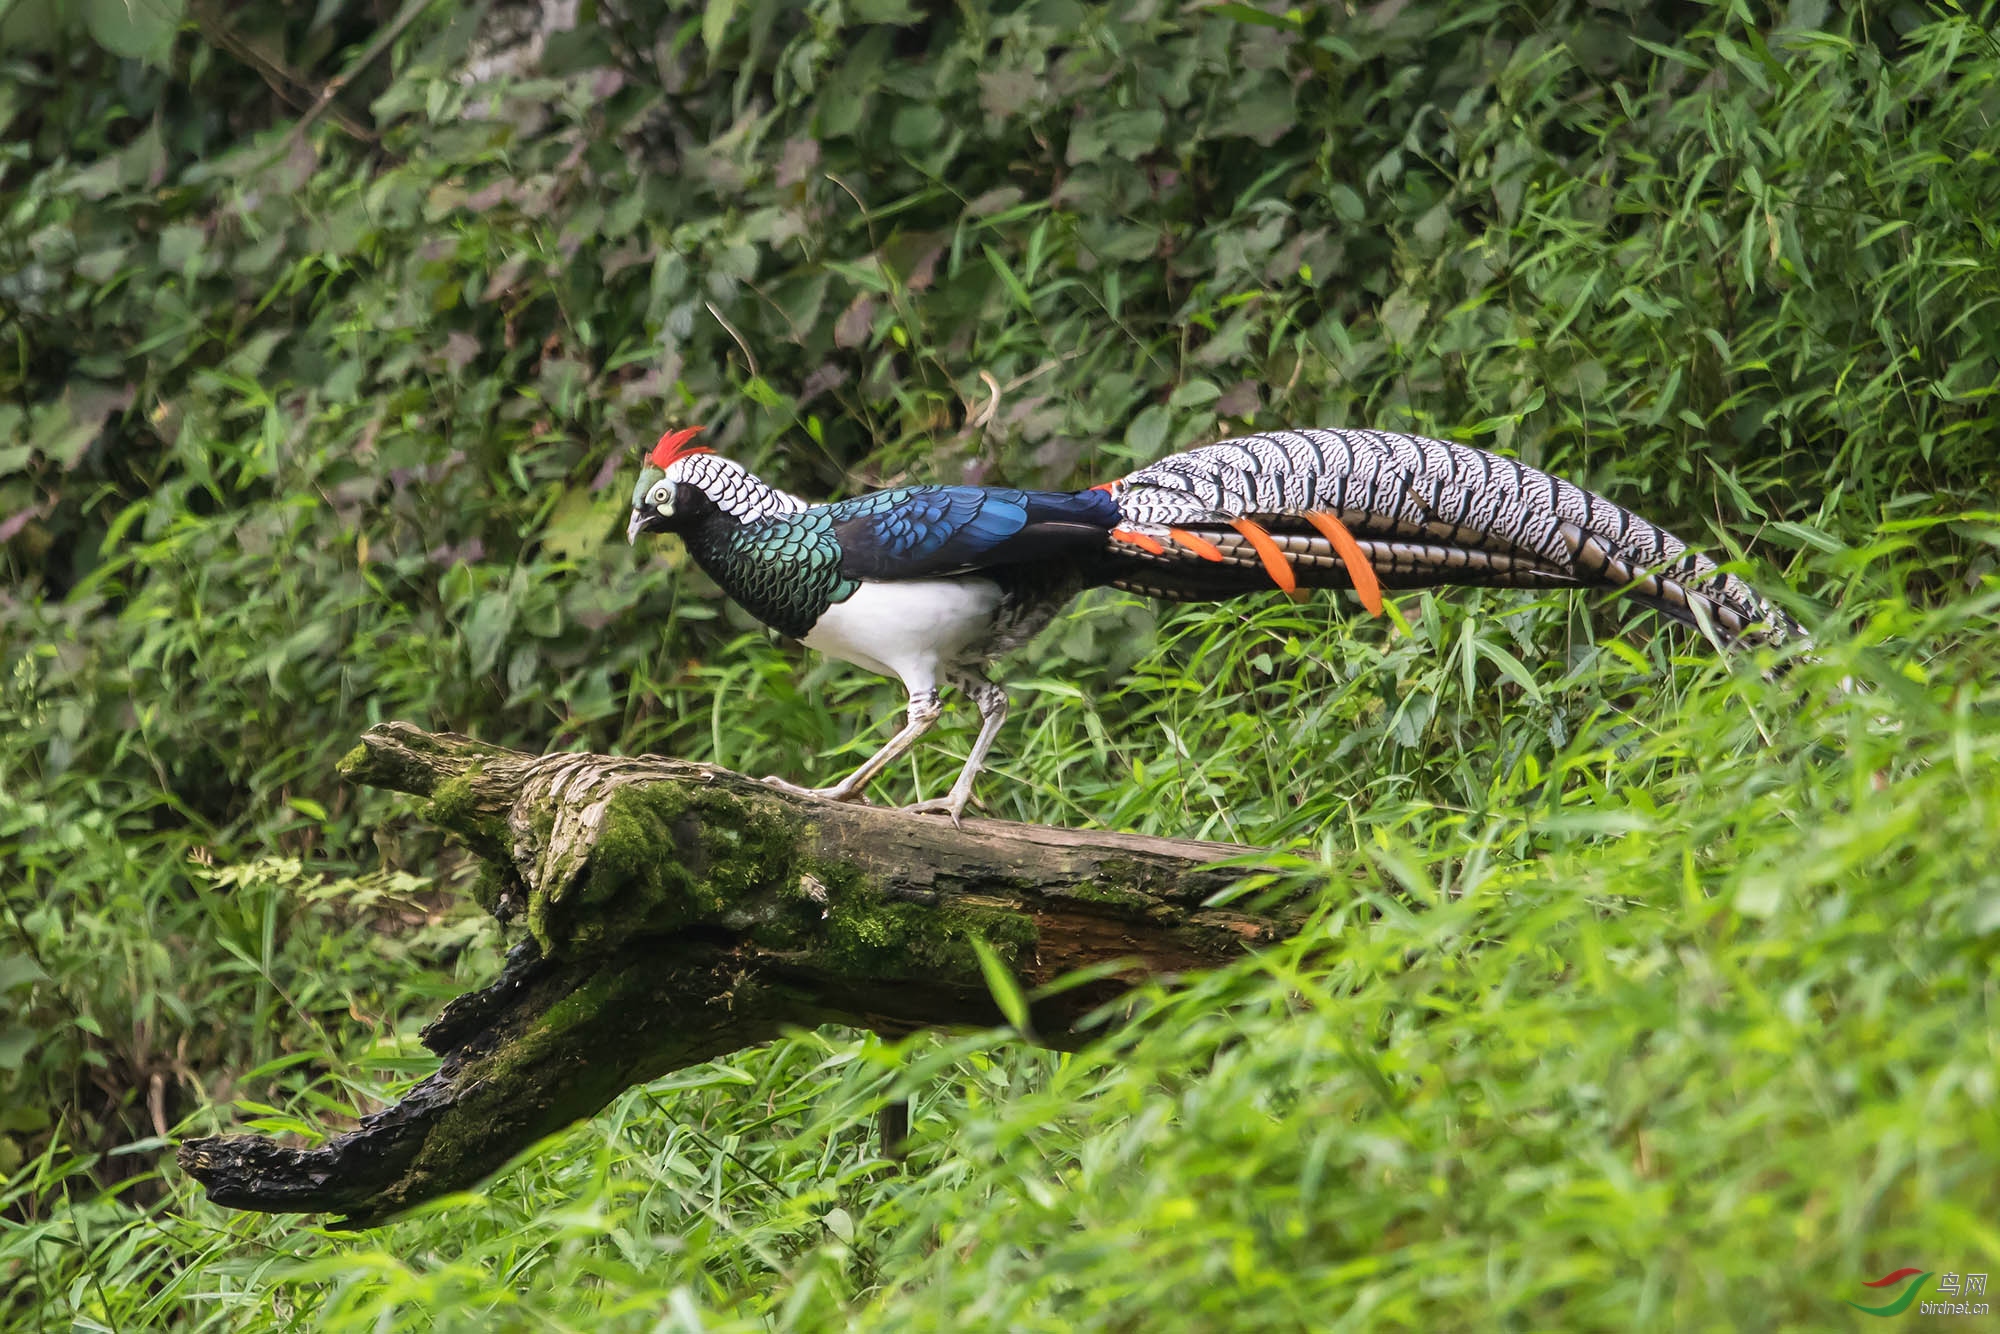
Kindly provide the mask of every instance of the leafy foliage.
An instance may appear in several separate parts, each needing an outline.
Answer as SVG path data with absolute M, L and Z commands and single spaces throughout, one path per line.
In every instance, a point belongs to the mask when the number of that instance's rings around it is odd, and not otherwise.
M 10 1322 L 165 1325 L 729 1327 L 844 1324 L 1825 1327 L 1855 1283 L 1917 1255 L 1960 1269 L 1992 1264 L 1996 837 L 1996 430 L 2000 65 L 1991 16 L 1886 8 L 1382 5 L 1378 8 L 896 3 L 601 5 L 511 78 L 476 15 L 451 8 L 200 11 L 160 67 L 77 42 L 9 53 L 0 74 L 0 561 L 0 881 L 1 1304 Z M 1554 597 L 1404 597 L 1388 624 L 1356 624 L 1334 600 L 1174 610 L 1094 597 L 1021 657 L 993 813 L 1289 846 L 1327 911 L 1293 946 L 1162 995 L 1075 1058 L 1023 1051 L 1002 1033 L 882 1043 L 818 1032 L 641 1089 L 476 1192 L 360 1240 L 212 1209 L 155 1157 L 173 1136 L 230 1121 L 319 1135 L 422 1072 L 414 1025 L 493 967 L 497 940 L 448 905 L 465 871 L 389 802 L 338 787 L 331 763 L 366 723 L 393 716 L 527 746 L 667 751 L 756 771 L 826 774 L 870 747 L 894 689 L 814 665 L 718 603 L 673 552 L 616 544 L 635 448 L 671 422 L 706 421 L 721 448 L 801 492 L 842 493 L 903 478 L 1075 484 L 1247 425 L 1401 426 L 1519 452 L 1734 555 L 1817 626 L 1823 658 L 1775 684 L 1651 623 Z M 241 49 L 351 90 L 303 134 Z M 915 1157 L 899 1172 L 876 1159 L 867 1117 L 894 1093 L 917 1097 Z M 965 735 L 919 753 L 921 791 L 944 789 Z

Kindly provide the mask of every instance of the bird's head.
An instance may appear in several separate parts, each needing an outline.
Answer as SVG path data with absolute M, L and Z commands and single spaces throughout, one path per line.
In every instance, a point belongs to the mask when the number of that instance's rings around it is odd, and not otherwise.
M 647 464 L 635 485 L 627 540 L 634 543 L 642 532 L 686 534 L 697 526 L 718 521 L 743 524 L 776 514 L 792 513 L 806 508 L 805 501 L 768 485 L 738 464 L 715 455 L 711 450 L 687 443 L 704 428 L 697 426 L 667 432 L 647 455 Z
M 692 517 L 693 503 L 703 496 L 702 488 L 687 476 L 689 460 L 704 456 L 713 457 L 711 450 L 687 443 L 704 428 L 698 425 L 665 433 L 647 457 L 647 464 L 635 485 L 627 540 L 633 544 L 642 532 L 675 532 Z

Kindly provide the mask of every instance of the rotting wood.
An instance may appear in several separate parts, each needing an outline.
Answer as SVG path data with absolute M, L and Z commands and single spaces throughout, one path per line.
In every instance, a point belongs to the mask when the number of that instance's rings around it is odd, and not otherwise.
M 342 1226 L 370 1226 L 430 1197 L 472 1185 L 537 1140 L 599 1110 L 626 1087 L 769 1039 L 786 1027 L 838 1022 L 895 1036 L 928 1027 L 1002 1023 L 970 943 L 975 935 L 994 947 L 1029 992 L 1083 968 L 1111 972 L 1031 1002 L 1037 1039 L 1063 1046 L 1082 1040 L 1079 1023 L 1136 981 L 1217 965 L 1294 929 L 1296 913 L 1261 915 L 1203 905 L 1254 870 L 1255 851 L 1222 844 L 968 819 L 960 829 L 943 819 L 792 795 L 719 767 L 648 756 L 532 755 L 399 722 L 373 727 L 339 767 L 348 780 L 425 797 L 424 818 L 463 837 L 492 867 L 479 899 L 492 914 L 527 926 L 498 980 L 450 1003 L 421 1036 L 443 1064 L 401 1101 L 315 1148 L 292 1148 L 255 1135 L 193 1139 L 178 1157 L 216 1203 L 252 1210 L 345 1214 Z

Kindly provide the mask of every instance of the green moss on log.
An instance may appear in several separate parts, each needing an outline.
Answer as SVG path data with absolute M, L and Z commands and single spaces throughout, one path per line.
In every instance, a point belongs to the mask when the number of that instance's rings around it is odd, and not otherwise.
M 572 885 L 538 889 L 529 901 L 529 926 L 550 955 L 594 952 L 640 935 L 669 932 L 701 923 L 748 931 L 772 915 L 784 890 L 796 882 L 797 821 L 777 801 L 746 798 L 714 786 L 666 782 L 623 787 L 610 798 L 587 865 Z
M 801 853 L 813 834 L 808 823 L 780 802 L 705 784 L 662 782 L 624 787 L 611 796 L 584 871 L 561 893 L 536 890 L 528 901 L 529 929 L 550 957 L 597 953 L 640 937 L 710 925 L 745 934 L 763 948 L 809 953 L 815 967 L 856 979 L 978 977 L 978 966 L 969 939 L 982 936 L 1012 964 L 1032 950 L 1037 934 L 1030 916 L 984 905 L 949 907 L 894 901 L 851 865 Z
M 336 763 L 336 773 L 342 778 L 350 782 L 362 781 L 356 777 L 368 762 L 369 751 L 365 745 L 357 744 Z
M 979 964 L 969 940 L 976 935 L 986 940 L 1012 966 L 1033 949 L 1038 935 L 1028 915 L 996 907 L 927 905 L 890 900 L 848 867 L 822 867 L 817 877 L 828 887 L 828 901 L 814 951 L 818 963 L 832 973 L 857 978 L 979 978 Z
M 711 1040 L 701 1024 L 688 1022 L 701 1008 L 663 1023 L 662 997 L 682 992 L 698 996 L 713 983 L 706 973 L 688 967 L 668 949 L 656 968 L 637 966 L 629 957 L 586 970 L 574 986 L 538 1012 L 527 1011 L 525 1024 L 505 1023 L 500 1040 L 471 1059 L 461 1079 L 462 1100 L 431 1126 L 418 1155 L 384 1203 L 392 1210 L 436 1192 L 436 1183 L 457 1184 L 481 1175 L 495 1164 L 493 1144 L 496 1129 L 526 1116 L 550 1128 L 590 1116 L 634 1080 L 705 1057 Z M 760 1005 L 763 992 L 754 982 L 742 981 L 730 993 L 730 1013 L 748 1014 Z M 561 984 L 561 973 L 540 985 Z
M 1145 918 L 1162 906 L 1157 899 L 1137 890 L 1124 887 L 1120 884 L 1086 881 L 1054 891 L 1045 891 L 1050 898 L 1071 900 L 1100 907 L 1120 910 L 1123 915 L 1135 918 Z M 1121 877 L 1126 885 L 1136 880 L 1136 868 L 1131 868 L 1122 874 L 1114 864 L 1108 862 L 1102 869 L 1107 876 Z
M 481 766 L 475 763 L 464 774 L 437 782 L 421 814 L 426 821 L 460 834 L 481 856 L 497 861 L 506 857 L 510 839 L 505 815 L 481 807 L 475 789 L 475 781 L 481 772 Z
M 503 863 L 481 859 L 469 891 L 475 902 L 489 915 L 505 922 L 511 915 L 506 906 L 506 900 L 518 887 L 518 879 Z

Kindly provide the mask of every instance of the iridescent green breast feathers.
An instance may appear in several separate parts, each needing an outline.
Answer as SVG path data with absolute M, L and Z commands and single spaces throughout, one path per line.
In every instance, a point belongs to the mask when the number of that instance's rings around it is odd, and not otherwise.
M 841 575 L 841 551 L 828 507 L 818 505 L 800 513 L 773 516 L 734 526 L 713 525 L 688 535 L 690 554 L 740 605 L 780 633 L 802 639 L 830 605 L 852 596 L 859 582 Z

